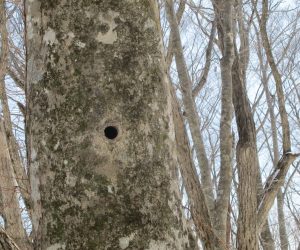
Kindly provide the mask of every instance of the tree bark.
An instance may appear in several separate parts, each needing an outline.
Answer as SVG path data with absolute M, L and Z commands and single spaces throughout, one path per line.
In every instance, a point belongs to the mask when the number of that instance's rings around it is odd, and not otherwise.
M 261 236 L 261 243 L 264 250 L 273 250 L 275 249 L 275 245 L 274 240 L 272 234 L 270 230 L 270 226 L 268 221 L 268 219 L 262 229 L 260 236 Z
M 238 168 L 240 187 L 249 192 L 245 194 L 239 194 L 240 203 L 244 207 L 239 209 L 243 210 L 243 218 L 239 218 L 239 226 L 243 226 L 242 220 L 245 220 L 251 223 L 256 223 L 253 219 L 252 214 L 256 214 L 256 208 L 251 205 L 252 211 L 244 211 L 247 207 L 247 201 L 250 195 L 249 205 L 253 200 L 255 195 L 251 192 L 256 190 L 256 204 L 259 204 L 262 198 L 263 186 L 258 159 L 258 154 L 256 146 L 256 130 L 253 115 L 247 95 L 246 86 L 246 73 L 249 62 L 249 30 L 250 26 L 245 27 L 243 10 L 241 1 L 237 1 L 236 9 L 236 17 L 239 29 L 238 34 L 241 42 L 240 43 L 239 54 L 236 47 L 235 51 L 236 57 L 234 65 L 232 69 L 233 73 L 234 96 L 233 101 L 236 114 L 239 137 L 239 144 L 249 144 L 251 149 L 250 152 L 245 160 L 249 162 L 253 161 L 250 171 L 251 176 L 245 177 L 249 174 L 246 169 L 246 175 L 240 174 L 247 166 L 243 163 L 238 161 Z M 266 221 L 261 234 L 261 241 L 264 250 L 274 250 L 275 248 L 274 241 L 270 230 L 268 221 Z M 252 229 L 253 236 L 255 241 L 254 246 L 258 247 L 258 233 L 253 233 L 256 229 L 256 224 L 251 224 L 250 229 L 247 224 L 245 227 L 251 230 L 247 233 L 250 234 Z M 237 146 L 237 158 L 240 158 L 241 153 L 247 155 Z M 244 188 L 247 186 L 255 185 L 253 180 L 256 180 L 256 188 Z M 256 171 L 251 171 L 256 167 Z M 244 150 L 247 151 L 246 147 Z
M 170 35 L 169 42 L 166 57 L 165 57 L 167 68 L 167 72 L 169 73 L 173 58 L 174 54 L 174 41 Z M 178 26 L 180 25 L 181 21 L 183 15 L 185 10 L 185 6 L 186 4 L 184 0 L 180 0 L 179 6 L 177 11 L 176 16 Z
M 25 202 L 28 206 L 30 203 L 30 190 L 29 179 L 26 173 L 23 165 L 20 158 L 18 145 L 16 141 L 13 133 L 13 129 L 8 103 L 8 98 L 6 93 L 5 84 L 5 75 L 8 73 L 7 70 L 9 58 L 9 44 L 7 28 L 6 29 L 7 22 L 5 0 L 0 0 L 0 26 L 1 40 L 0 77 L 0 94 L 1 104 L 3 112 L 4 122 L 4 127 L 8 145 L 10 158 L 12 162 L 13 170 L 17 178 L 16 179 L 20 188 L 20 191 Z
M 154 0 L 132 1 L 40 1 L 27 1 L 27 24 L 28 63 L 27 80 L 29 85 L 27 89 L 29 128 L 31 180 L 35 213 L 33 221 L 35 232 L 36 249 L 191 249 L 187 228 L 180 204 L 176 172 L 176 152 L 170 88 L 165 72 L 158 19 L 158 10 Z
M 254 121 L 248 99 L 245 90 L 244 84 L 241 75 L 241 70 L 239 67 L 239 60 L 237 54 L 232 68 L 233 80 L 233 87 L 234 91 L 233 101 L 235 109 L 235 114 L 237 123 L 239 138 L 236 150 L 239 181 L 238 194 L 239 206 L 238 229 L 237 241 L 238 243 L 238 249 L 258 249 L 258 233 L 256 221 L 257 201 L 257 180 L 258 162 L 256 146 L 256 138 Z
M 5 224 L 4 227 L 6 231 L 12 238 L 21 249 L 27 250 L 31 249 L 31 247 L 26 234 L 22 223 L 21 214 L 21 210 L 19 206 L 19 202 L 17 192 L 17 186 L 9 154 L 4 127 L 2 118 L 0 121 L 0 187 L 2 206 L 3 211 L 2 212 L 4 219 Z
M 219 239 L 226 244 L 226 235 L 228 206 L 229 202 L 232 177 L 232 138 L 231 127 L 233 114 L 232 101 L 232 73 L 231 73 L 234 56 L 233 43 L 233 27 L 232 29 L 233 16 L 232 12 L 233 6 L 233 1 L 214 1 L 214 8 L 216 17 L 218 35 L 221 42 L 221 47 L 222 57 L 220 61 L 222 86 L 221 103 L 220 139 L 221 163 L 219 176 L 220 177 L 217 189 L 217 194 L 215 214 L 215 228 L 218 234 Z
M 186 133 L 185 125 L 184 120 L 180 112 L 180 108 L 176 98 L 175 91 L 173 91 L 173 115 L 175 127 L 175 133 L 177 145 L 177 156 L 179 165 L 182 175 L 187 193 L 190 200 L 190 207 L 192 218 L 204 247 L 208 250 L 218 247 L 224 246 L 215 236 L 215 234 L 211 220 L 205 200 L 205 195 L 198 177 L 191 154 L 188 137 Z
M 264 250 L 275 250 L 275 244 L 273 236 L 271 232 L 270 225 L 268 220 L 268 218 L 262 228 L 261 232 L 260 233 L 261 239 L 260 241 Z M 258 171 L 257 176 L 257 205 L 258 203 L 259 205 L 263 198 L 264 190 L 260 171 Z M 257 230 L 259 230 L 258 227 Z
M 267 26 L 268 8 L 268 0 L 263 0 L 262 4 L 263 6 L 263 10 L 262 16 L 259 23 L 260 27 L 260 31 L 262 39 L 262 42 L 267 58 L 269 64 L 275 81 L 276 87 L 276 93 L 278 98 L 279 106 L 279 112 L 281 120 L 282 128 L 283 149 L 283 153 L 290 152 L 291 150 L 290 131 L 287 112 L 285 106 L 285 100 L 283 88 L 283 83 L 281 78 L 281 74 L 279 72 L 276 64 L 274 58 L 267 33 L 267 29 L 266 24 Z
M 281 250 L 288 250 L 289 248 L 289 243 L 286 229 L 286 225 L 284 211 L 284 199 L 283 194 L 281 188 L 278 192 L 277 197 L 277 208 L 278 218 L 279 228 L 280 242 L 280 246 Z
M 16 244 L 10 236 L 1 228 L 0 229 L 0 250 L 21 250 Z
M 267 102 L 267 104 L 269 112 L 271 127 L 272 136 L 273 150 L 273 162 L 273 166 L 275 170 L 279 159 L 279 148 L 277 134 L 276 118 L 274 110 L 274 106 L 272 98 L 269 90 L 266 70 L 267 66 L 263 67 L 263 62 L 261 53 L 261 49 L 259 49 L 259 58 L 261 67 L 262 75 L 262 81 L 265 94 Z M 288 239 L 286 231 L 286 226 L 284 213 L 283 206 L 284 202 L 283 195 L 281 189 L 280 189 L 277 195 L 277 212 L 278 216 L 279 230 L 281 249 L 283 250 L 287 250 L 288 248 Z
M 17 180 L 15 175 L 21 172 L 13 171 L 18 169 L 23 173 L 25 173 L 19 158 L 18 151 L 15 151 L 14 137 L 13 135 L 7 98 L 5 90 L 5 78 L 8 61 L 9 44 L 8 39 L 6 11 L 5 0 L 0 0 L 0 33 L 1 37 L 0 78 L 0 96 L 1 106 L 3 110 L 3 118 L 0 116 L 0 181 L 1 203 L 1 214 L 4 220 L 4 227 L 6 231 L 22 249 L 27 250 L 31 248 L 26 234 L 22 224 L 21 213 L 17 192 L 18 188 Z M 22 180 L 21 176 L 16 175 L 20 178 L 20 187 L 24 188 L 23 192 L 21 191 L 26 201 L 29 196 L 28 190 L 21 184 L 26 183 L 26 179 Z M 0 244 L 5 244 L 5 242 L 0 242 Z
M 262 0 L 262 14 L 261 19 L 259 16 L 256 9 L 255 9 L 259 22 L 260 29 L 260 33 L 262 38 L 262 42 L 266 55 L 269 66 L 270 64 L 271 71 L 275 81 L 276 89 L 276 93 L 278 100 L 279 109 L 279 113 L 281 121 L 282 134 L 283 148 L 283 154 L 276 164 L 276 166 L 268 178 L 265 185 L 263 198 L 259 206 L 258 213 L 258 217 L 259 228 L 262 228 L 267 218 L 268 213 L 271 208 L 278 193 L 281 187 L 283 186 L 285 178 L 290 166 L 295 159 L 300 156 L 300 154 L 294 154 L 291 152 L 291 148 L 290 129 L 289 125 L 288 116 L 285 106 L 285 99 L 282 79 L 274 59 L 266 28 L 268 15 L 269 14 L 268 7 L 268 0 Z
M 195 101 L 193 97 L 192 90 L 192 82 L 190 78 L 184 58 L 180 35 L 179 31 L 178 24 L 174 11 L 173 0 L 166 0 L 166 8 L 170 25 L 171 31 L 171 38 L 173 42 L 173 48 L 178 75 L 182 92 L 183 105 L 191 133 L 194 146 L 196 152 L 197 158 L 201 173 L 201 182 L 202 186 L 205 196 L 206 203 L 211 217 L 213 216 L 214 206 L 214 199 L 212 182 L 211 175 L 211 171 L 208 160 L 205 148 L 201 131 L 200 120 L 196 107 Z

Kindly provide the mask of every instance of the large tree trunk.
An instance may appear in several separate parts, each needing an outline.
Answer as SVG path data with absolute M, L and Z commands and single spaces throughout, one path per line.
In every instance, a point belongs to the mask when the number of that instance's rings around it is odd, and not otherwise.
M 27 2 L 29 59 L 28 64 L 28 82 L 27 97 L 30 103 L 27 112 L 30 148 L 31 172 L 31 180 L 34 208 L 33 224 L 37 249 L 190 249 L 184 218 L 180 206 L 176 176 L 176 153 L 171 104 L 171 95 L 164 68 L 158 19 L 157 7 L 154 0 L 134 1 L 42 1 L 34 0 Z
M 258 161 L 256 145 L 256 138 L 254 121 L 248 99 L 245 91 L 245 87 L 241 75 L 241 70 L 239 66 L 239 60 L 237 54 L 235 60 L 232 70 L 233 78 L 233 87 L 234 91 L 233 100 L 238 130 L 239 138 L 236 151 L 237 157 L 237 162 L 239 181 L 238 195 L 239 205 L 238 230 L 237 240 L 238 244 L 238 249 L 251 249 L 255 250 L 258 249 L 258 233 L 256 220 L 257 202 L 257 183 Z
M 244 15 L 241 1 L 238 1 L 236 7 L 236 14 L 239 31 L 238 35 L 241 41 L 239 50 L 239 54 L 236 50 L 237 57 L 233 67 L 234 103 L 237 118 L 236 120 L 239 129 L 239 144 L 250 142 L 252 149 L 245 160 L 250 162 L 251 160 L 256 159 L 250 170 L 250 174 L 252 175 L 250 179 L 245 178 L 248 173 L 244 175 L 241 173 L 246 167 L 245 163 L 239 162 L 238 167 L 239 171 L 240 183 L 242 180 L 241 189 L 244 189 L 245 186 L 254 185 L 255 174 L 256 176 L 256 188 L 257 204 L 262 200 L 263 187 L 258 160 L 258 155 L 256 147 L 255 124 L 246 92 L 246 73 L 249 62 L 249 30 L 250 28 L 248 23 L 246 28 L 245 26 Z M 266 221 L 261 234 L 261 242 L 264 250 L 274 250 L 275 247 L 268 221 Z M 251 218 L 256 209 L 251 205 L 252 210 L 249 214 L 248 211 L 243 211 L 239 218 L 239 228 L 244 226 L 242 220 L 246 220 L 249 222 L 256 222 Z M 252 190 L 246 188 L 249 192 L 245 196 L 241 194 L 240 199 L 244 200 L 239 204 L 245 207 L 242 210 L 244 210 L 248 201 L 249 195 L 254 199 L 254 194 L 251 194 Z M 241 147 L 237 147 L 237 158 L 241 159 L 240 155 L 243 154 Z M 243 129 L 249 130 L 248 135 L 250 136 L 240 135 L 240 133 L 243 133 Z M 244 236 L 240 237 L 240 233 L 238 236 L 238 244 L 241 245 L 240 241 L 244 241 Z M 256 232 L 253 232 L 256 241 L 258 240 Z M 254 167 L 258 169 L 254 172 L 251 171 Z M 257 226 L 252 223 L 253 228 Z M 243 230 L 238 230 L 239 232 L 243 232 Z M 245 228 L 249 228 L 247 224 Z M 258 245 L 258 242 L 254 243 Z

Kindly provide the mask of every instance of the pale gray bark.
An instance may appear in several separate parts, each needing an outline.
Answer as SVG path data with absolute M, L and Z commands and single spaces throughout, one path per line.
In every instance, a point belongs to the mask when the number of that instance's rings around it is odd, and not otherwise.
M 189 75 L 185 61 L 182 47 L 177 18 L 174 12 L 173 0 L 166 0 L 166 8 L 170 25 L 171 31 L 171 38 L 173 41 L 173 48 L 178 75 L 180 82 L 181 89 L 184 109 L 187 119 L 191 133 L 193 142 L 201 172 L 201 182 L 207 205 L 209 210 L 210 216 L 213 216 L 214 206 L 214 197 L 213 193 L 211 175 L 211 171 L 208 160 L 205 148 L 201 131 L 200 119 L 198 114 L 192 92 L 192 82 Z
M 220 150 L 221 156 L 220 177 L 217 189 L 217 195 L 215 215 L 215 226 L 219 239 L 226 244 L 226 228 L 228 207 L 230 194 L 230 190 L 232 178 L 232 139 L 231 126 L 233 113 L 232 102 L 232 75 L 231 70 L 234 58 L 233 41 L 233 27 L 232 29 L 233 16 L 232 12 L 233 6 L 233 1 L 214 1 L 214 6 L 217 25 L 218 35 L 221 42 L 221 48 L 222 56 L 220 63 L 221 70 L 222 88 L 221 100 L 222 104 L 221 110 L 220 133 Z
M 151 0 L 139 1 L 63 1 L 53 2 L 33 0 L 27 2 L 28 52 L 28 82 L 27 97 L 29 101 L 27 121 L 29 136 L 31 181 L 35 213 L 33 223 L 35 230 L 36 249 L 186 249 L 194 248 L 189 241 L 188 232 L 180 204 L 176 172 L 176 147 L 171 104 L 172 100 L 170 87 L 165 72 L 156 2 Z M 110 126 L 114 134 L 107 133 Z
M 289 248 L 289 244 L 288 237 L 286 229 L 286 224 L 284 210 L 284 198 L 281 188 L 278 192 L 277 197 L 277 208 L 278 218 L 279 228 L 280 242 L 280 246 L 281 250 L 288 250 Z
M 165 60 L 166 60 L 166 63 L 168 71 L 169 72 L 174 55 L 174 41 L 171 36 L 169 39 L 169 41 L 168 48 Z M 185 2 L 184 0 L 180 0 L 179 6 L 176 15 L 178 27 L 180 25 L 182 17 L 184 13 L 185 7 Z

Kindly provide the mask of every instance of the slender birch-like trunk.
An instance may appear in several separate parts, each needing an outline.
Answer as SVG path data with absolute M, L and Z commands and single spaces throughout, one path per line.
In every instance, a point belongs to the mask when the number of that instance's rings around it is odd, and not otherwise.
M 174 11 L 173 0 L 166 0 L 166 8 L 170 25 L 171 31 L 170 37 L 171 36 L 176 65 L 181 88 L 182 92 L 183 104 L 185 112 L 191 133 L 193 142 L 201 172 L 201 180 L 202 186 L 205 196 L 206 201 L 209 211 L 210 215 L 213 216 L 214 206 L 214 199 L 212 182 L 211 177 L 211 170 L 209 165 L 201 131 L 200 121 L 198 113 L 196 109 L 196 105 L 193 96 L 192 89 L 192 82 L 189 75 L 185 61 L 183 52 L 177 19 Z
M 215 228 L 219 239 L 226 244 L 226 235 L 228 206 L 229 202 L 232 177 L 232 134 L 231 127 L 233 114 L 232 101 L 232 66 L 234 58 L 233 37 L 233 30 L 232 26 L 233 20 L 233 1 L 214 1 L 214 8 L 216 17 L 218 35 L 221 42 L 221 47 L 222 57 L 220 61 L 221 75 L 222 84 L 221 103 L 220 140 L 220 150 L 221 156 L 220 177 L 217 189 L 217 195 L 215 215 Z

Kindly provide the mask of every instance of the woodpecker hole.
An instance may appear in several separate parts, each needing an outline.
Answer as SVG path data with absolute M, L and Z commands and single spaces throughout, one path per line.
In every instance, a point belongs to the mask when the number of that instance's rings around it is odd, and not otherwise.
M 107 126 L 104 130 L 105 137 L 111 140 L 115 139 L 118 135 L 118 129 L 116 127 L 112 126 Z

